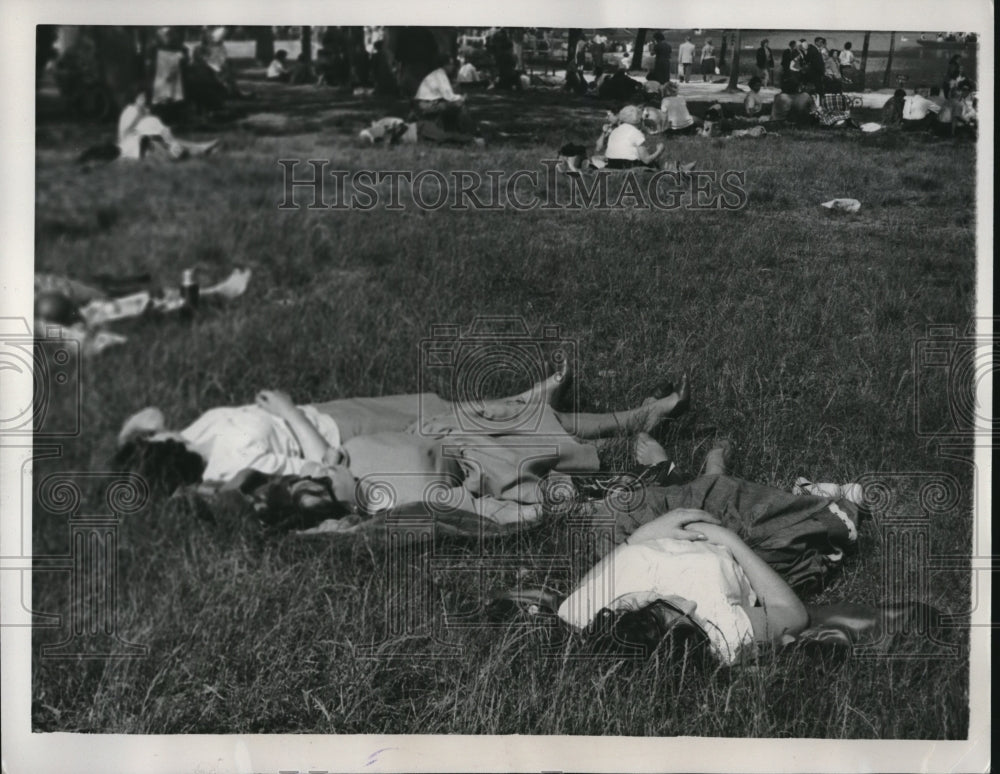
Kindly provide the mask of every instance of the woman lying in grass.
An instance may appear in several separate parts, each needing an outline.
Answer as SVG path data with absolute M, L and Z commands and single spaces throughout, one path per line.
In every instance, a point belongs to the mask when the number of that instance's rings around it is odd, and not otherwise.
M 500 618 L 510 614 L 511 607 L 553 613 L 568 627 L 586 632 L 601 649 L 647 655 L 663 647 L 670 658 L 696 654 L 728 666 L 765 645 L 784 645 L 795 641 L 843 649 L 884 640 L 893 630 L 920 630 L 920 621 L 932 635 L 941 613 L 920 601 L 874 608 L 846 603 L 806 608 L 797 593 L 819 590 L 826 575 L 838 564 L 843 552 L 856 541 L 857 505 L 845 499 L 793 494 L 727 476 L 729 445 L 720 445 L 709 453 L 704 474 L 687 484 L 646 485 L 637 508 L 619 507 L 612 514 L 615 548 L 586 573 L 565 600 L 547 589 L 524 589 L 504 594 L 487 609 Z M 640 432 L 635 455 L 639 461 L 655 466 L 667 460 L 662 446 Z M 600 532 L 600 518 L 592 524 Z
M 574 628 L 600 632 L 618 646 L 630 646 L 648 655 L 667 637 L 672 651 L 694 645 L 706 648 L 719 663 L 733 664 L 742 651 L 756 643 L 780 644 L 783 638 L 796 636 L 809 623 L 805 607 L 788 584 L 734 532 L 721 526 L 717 518 L 699 509 L 676 509 L 645 525 L 592 568 L 558 609 L 559 618 Z
M 118 467 L 137 471 L 166 490 L 201 480 L 231 482 L 245 469 L 273 475 L 330 476 L 337 499 L 368 511 L 434 499 L 451 509 L 474 513 L 505 523 L 540 516 L 544 493 L 538 484 L 552 470 L 594 471 L 599 468 L 596 448 L 577 439 L 597 439 L 639 427 L 648 429 L 688 408 L 689 397 L 686 377 L 677 391 L 628 411 L 603 414 L 562 413 L 551 408 L 568 376 L 562 371 L 513 398 L 475 403 L 453 403 L 430 394 L 347 399 L 297 407 L 284 392 L 265 390 L 258 394 L 255 405 L 212 409 L 181 432 L 169 432 L 159 409 L 147 409 L 129 418 L 119 436 Z

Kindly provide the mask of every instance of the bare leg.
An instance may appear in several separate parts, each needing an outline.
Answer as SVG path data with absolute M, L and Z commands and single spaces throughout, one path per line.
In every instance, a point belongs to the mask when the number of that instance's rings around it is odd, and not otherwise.
M 646 466 L 652 466 L 664 462 L 668 462 L 669 458 L 664 448 L 646 432 L 641 432 L 636 435 L 634 455 L 637 463 Z
M 593 439 L 617 435 L 627 435 L 638 429 L 648 432 L 656 428 L 664 419 L 681 415 L 690 405 L 690 390 L 687 375 L 685 374 L 678 389 L 668 396 L 649 402 L 645 402 L 641 407 L 624 411 L 598 414 L 592 413 L 580 413 L 567 415 L 556 412 L 556 417 L 564 427 L 571 428 L 576 436 L 585 439 Z
M 514 400 L 520 400 L 526 402 L 542 401 L 550 406 L 554 405 L 569 382 L 571 374 L 567 357 L 563 356 L 556 359 L 556 373 L 534 385 L 528 390 L 513 397 Z
M 705 475 L 727 475 L 732 461 L 733 449 L 733 444 L 727 439 L 721 441 L 712 449 L 708 453 L 706 457 L 705 468 Z

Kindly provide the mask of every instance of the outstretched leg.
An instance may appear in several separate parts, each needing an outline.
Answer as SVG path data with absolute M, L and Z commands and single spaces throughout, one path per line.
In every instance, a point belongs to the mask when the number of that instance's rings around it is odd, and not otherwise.
M 618 435 L 627 435 L 638 429 L 648 433 L 653 430 L 665 419 L 679 416 L 690 407 L 690 389 L 687 374 L 682 377 L 681 386 L 671 394 L 644 404 L 640 407 L 623 411 L 597 414 L 592 413 L 563 414 L 555 412 L 561 424 L 568 429 L 572 429 L 576 436 L 585 439 L 595 439 Z

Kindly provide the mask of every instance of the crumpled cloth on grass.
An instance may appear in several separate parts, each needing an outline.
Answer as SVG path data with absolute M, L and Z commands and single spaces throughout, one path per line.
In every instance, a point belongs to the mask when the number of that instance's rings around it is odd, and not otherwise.
M 833 210 L 851 213 L 855 213 L 859 211 L 861 207 L 860 201 L 850 198 L 840 198 L 821 203 L 821 206 Z

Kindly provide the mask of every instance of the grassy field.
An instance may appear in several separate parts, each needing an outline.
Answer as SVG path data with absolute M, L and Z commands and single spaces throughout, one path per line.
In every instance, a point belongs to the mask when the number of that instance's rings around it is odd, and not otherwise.
M 181 128 L 186 137 L 221 136 L 224 149 L 208 159 L 179 163 L 112 164 L 83 171 L 72 162 L 83 147 L 107 139 L 111 128 L 75 125 L 41 109 L 37 134 L 36 269 L 75 275 L 146 272 L 171 285 L 192 266 L 206 284 L 243 265 L 255 271 L 247 295 L 223 309 L 205 309 L 193 319 L 142 320 L 118 327 L 130 342 L 83 364 L 81 406 L 58 397 L 50 410 L 61 419 L 79 410 L 83 433 L 65 443 L 62 457 L 36 462 L 35 481 L 52 472 L 106 471 L 122 418 L 145 405 L 158 405 L 178 427 L 212 406 L 248 403 L 260 387 L 283 388 L 298 401 L 413 391 L 421 378 L 418 345 L 436 323 L 467 325 L 478 315 L 519 315 L 533 332 L 554 324 L 576 346 L 577 408 L 603 411 L 637 404 L 666 376 L 692 372 L 695 410 L 658 433 L 682 468 L 694 474 L 716 433 L 738 442 L 737 475 L 788 489 L 799 474 L 821 482 L 884 476 L 896 498 L 876 523 L 864 524 L 858 551 L 819 599 L 873 602 L 893 598 L 882 527 L 893 514 L 918 513 L 921 475 L 954 474 L 968 493 L 970 468 L 937 457 L 934 444 L 914 433 L 914 388 L 924 390 L 923 425 L 944 427 L 950 391 L 946 372 L 915 367 L 911 352 L 930 324 L 966 325 L 974 313 L 975 146 L 914 136 L 883 137 L 789 129 L 760 140 L 672 139 L 667 156 L 709 170 L 746 172 L 747 204 L 738 211 L 402 211 L 278 210 L 283 188 L 277 158 L 328 159 L 339 169 L 534 169 L 566 140 L 590 141 L 600 129 L 604 106 L 559 96 L 474 97 L 476 115 L 493 122 L 487 148 L 358 148 L 351 138 L 368 120 L 400 109 L 307 88 L 262 88 L 250 110 L 281 112 L 294 120 L 277 135 L 246 129 L 239 120 Z M 485 624 L 480 606 L 492 594 L 517 583 L 571 587 L 566 524 L 552 518 L 531 534 L 480 544 L 451 538 L 412 556 L 410 599 L 430 612 L 409 631 L 392 633 L 386 610 L 407 591 L 393 577 L 380 536 L 335 539 L 267 538 L 237 509 L 207 524 L 174 503 L 158 500 L 122 521 L 119 531 L 118 630 L 126 640 L 148 646 L 147 658 L 96 661 L 39 658 L 39 647 L 64 639 L 67 630 L 38 628 L 34 636 L 32 727 L 42 730 L 136 733 L 229 733 L 242 732 L 695 735 L 774 737 L 965 738 L 968 720 L 967 636 L 957 627 L 954 652 L 927 658 L 856 658 L 838 666 L 779 656 L 739 670 L 679 672 L 662 663 L 589 658 L 581 642 L 532 623 Z M 932 553 L 969 556 L 971 503 L 965 494 L 926 524 Z M 926 580 L 923 597 L 963 620 L 970 606 L 967 563 L 948 570 L 907 569 Z M 68 552 L 67 518 L 50 514 L 35 497 L 34 553 Z M 33 609 L 68 616 L 69 581 L 65 572 L 35 574 Z M 836 215 L 817 205 L 840 195 L 863 202 L 857 215 Z M 100 484 L 81 477 L 84 511 L 101 507 Z M 609 467 L 627 462 L 621 446 L 606 455 Z M 494 389 L 525 388 L 511 377 Z M 919 656 L 925 643 L 899 647 Z

